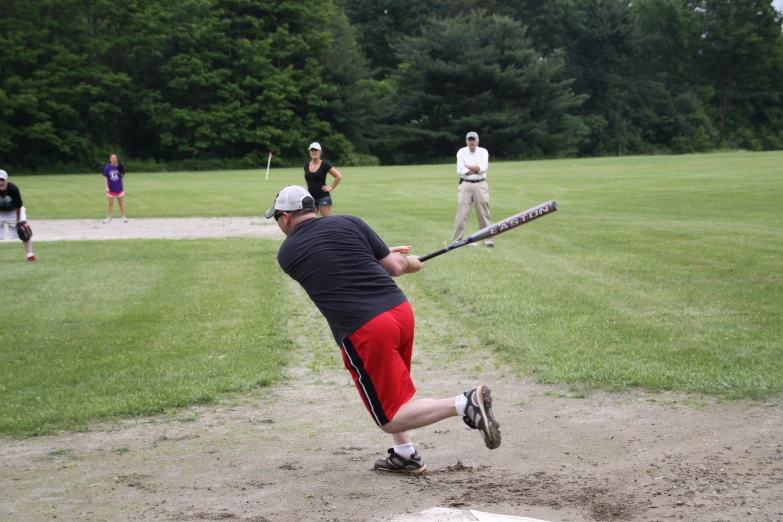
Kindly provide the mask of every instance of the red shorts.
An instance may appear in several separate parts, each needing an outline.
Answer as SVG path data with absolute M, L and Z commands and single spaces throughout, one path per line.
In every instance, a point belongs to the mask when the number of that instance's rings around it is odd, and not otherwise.
M 124 191 L 120 191 L 122 192 L 108 192 L 108 197 L 120 197 L 124 196 Z
M 343 341 L 341 351 L 345 366 L 351 374 L 361 397 L 366 407 L 378 425 L 382 426 L 392 420 L 401 406 L 410 401 L 416 391 L 410 375 L 415 319 L 410 304 L 406 301 L 369 321 Z

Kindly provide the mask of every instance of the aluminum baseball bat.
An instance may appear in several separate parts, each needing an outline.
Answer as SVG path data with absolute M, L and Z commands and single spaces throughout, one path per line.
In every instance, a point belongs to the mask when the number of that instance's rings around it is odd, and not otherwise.
M 468 237 L 454 243 L 442 249 L 424 256 L 419 259 L 423 262 L 467 244 L 477 242 L 500 234 L 519 226 L 557 211 L 557 204 L 553 199 L 537 206 L 488 226 L 472 234 Z

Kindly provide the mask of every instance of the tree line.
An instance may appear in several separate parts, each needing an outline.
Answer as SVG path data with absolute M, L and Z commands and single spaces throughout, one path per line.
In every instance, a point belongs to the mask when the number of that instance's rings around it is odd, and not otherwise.
M 261 167 L 272 150 L 279 165 L 300 163 L 308 142 L 320 140 L 330 160 L 346 165 L 436 162 L 453 156 L 468 130 L 477 130 L 495 158 L 509 159 L 694 152 L 725 148 L 776 150 L 783 148 L 783 18 L 768 0 L 481 0 L 74 0 L 30 0 L 0 4 L 0 164 L 23 170 L 81 170 L 102 165 L 110 151 L 143 168 Z

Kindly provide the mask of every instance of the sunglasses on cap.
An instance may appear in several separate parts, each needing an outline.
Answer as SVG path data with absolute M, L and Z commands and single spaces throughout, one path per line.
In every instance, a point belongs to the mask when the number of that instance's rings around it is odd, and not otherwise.
M 476 138 L 472 137 L 468 138 L 468 141 L 476 141 Z

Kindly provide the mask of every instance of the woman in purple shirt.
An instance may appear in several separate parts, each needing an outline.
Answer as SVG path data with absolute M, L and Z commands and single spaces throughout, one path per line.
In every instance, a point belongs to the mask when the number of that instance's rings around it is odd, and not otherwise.
M 104 167 L 103 175 L 105 180 L 105 188 L 108 199 L 108 215 L 104 223 L 109 224 L 112 220 L 112 215 L 114 200 L 116 196 L 120 208 L 123 222 L 127 223 L 127 219 L 125 215 L 123 178 L 125 174 L 124 166 L 119 162 L 117 154 L 110 154 L 110 163 Z

